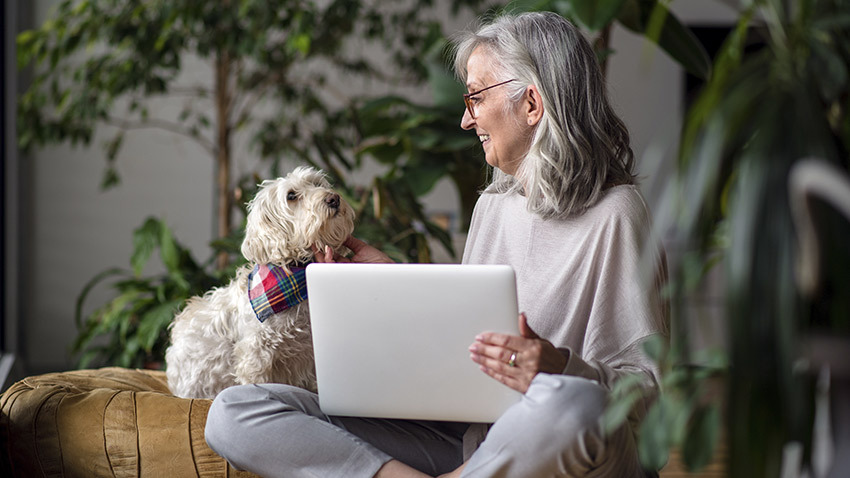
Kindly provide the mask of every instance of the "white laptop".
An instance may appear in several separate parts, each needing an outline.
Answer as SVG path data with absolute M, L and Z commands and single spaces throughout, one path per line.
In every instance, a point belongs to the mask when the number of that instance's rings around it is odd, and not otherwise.
M 511 405 L 519 400 L 520 394 L 486 375 L 470 357 L 468 348 L 480 332 L 491 331 L 519 335 L 517 319 L 518 311 L 514 270 L 510 266 L 487 265 L 383 264 L 331 264 L 313 263 L 306 270 L 320 406 L 328 415 L 480 422 L 493 422 Z

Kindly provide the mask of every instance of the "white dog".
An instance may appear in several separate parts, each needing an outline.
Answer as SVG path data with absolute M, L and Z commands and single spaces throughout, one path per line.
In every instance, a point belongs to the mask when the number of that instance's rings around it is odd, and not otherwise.
M 311 168 L 299 167 L 282 179 L 263 181 L 257 195 L 249 204 L 245 238 L 240 251 L 250 263 L 241 268 L 228 286 L 211 290 L 202 297 L 193 297 L 171 325 L 171 344 L 166 353 L 167 378 L 170 389 L 177 396 L 191 398 L 212 398 L 225 388 L 237 384 L 260 383 L 286 383 L 315 391 L 315 373 L 312 343 L 303 267 L 313 258 L 312 244 L 324 250 L 326 245 L 342 253 L 343 243 L 353 231 L 354 210 L 331 187 L 321 172 Z

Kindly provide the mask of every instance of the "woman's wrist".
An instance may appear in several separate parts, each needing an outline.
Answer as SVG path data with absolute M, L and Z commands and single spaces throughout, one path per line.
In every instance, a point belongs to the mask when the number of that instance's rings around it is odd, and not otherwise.
M 564 358 L 563 366 L 560 373 L 562 375 L 568 375 L 567 371 L 572 353 L 569 348 L 560 348 L 560 347 L 556 349 Z

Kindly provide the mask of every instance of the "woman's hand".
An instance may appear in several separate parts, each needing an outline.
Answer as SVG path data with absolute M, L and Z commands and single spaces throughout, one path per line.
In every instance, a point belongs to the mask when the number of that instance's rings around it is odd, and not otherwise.
M 483 333 L 477 336 L 475 341 L 469 348 L 472 360 L 480 365 L 481 370 L 502 383 L 522 393 L 526 392 L 532 380 L 539 372 L 560 374 L 566 365 L 566 359 L 551 342 L 542 339 L 528 326 L 526 317 L 523 312 L 518 318 L 521 336 L 493 333 Z
M 327 263 L 339 262 L 340 263 L 395 263 L 389 257 L 381 251 L 356 238 L 351 236 L 342 244 L 352 251 L 353 255 L 349 258 L 344 257 L 338 254 L 334 253 L 330 246 L 326 246 L 324 251 L 320 251 L 316 245 L 312 246 L 314 257 L 316 262 Z

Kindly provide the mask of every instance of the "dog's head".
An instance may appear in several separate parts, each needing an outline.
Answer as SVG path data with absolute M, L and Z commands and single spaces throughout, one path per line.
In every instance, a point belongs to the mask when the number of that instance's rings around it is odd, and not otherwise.
M 353 231 L 354 211 L 331 187 L 323 173 L 308 167 L 298 167 L 285 177 L 264 181 L 254 199 L 249 203 L 245 238 L 241 247 L 242 254 L 251 262 L 264 264 L 271 263 L 280 265 L 309 262 L 313 256 L 311 245 L 316 244 L 322 251 L 326 244 L 337 250 Z

